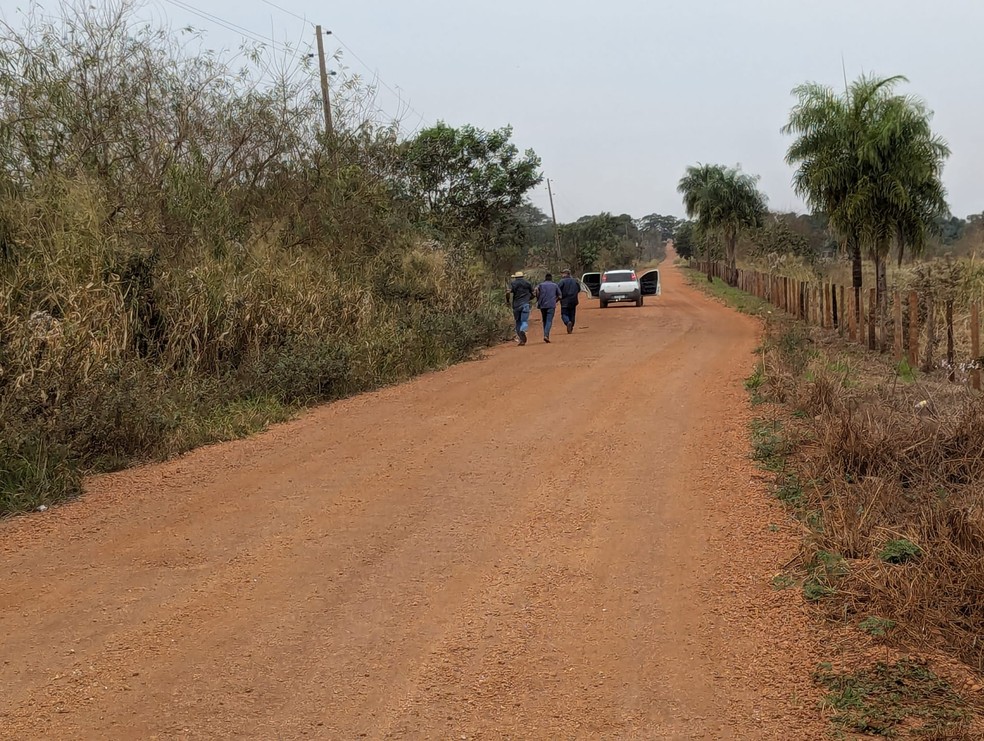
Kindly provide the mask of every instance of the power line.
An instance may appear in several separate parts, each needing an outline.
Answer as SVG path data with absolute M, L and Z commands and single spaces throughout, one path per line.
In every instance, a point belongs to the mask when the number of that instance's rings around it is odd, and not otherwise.
M 344 49 L 373 76 L 373 80 L 377 82 L 397 98 L 398 105 L 405 108 L 407 112 L 414 114 L 418 118 L 413 133 L 419 130 L 421 124 L 425 118 L 424 114 L 416 110 L 409 101 L 405 100 L 402 91 L 392 86 L 385 81 L 376 69 L 371 66 L 348 45 L 332 30 L 331 35 L 338 43 Z M 309 19 L 294 12 L 271 0 L 260 0 L 265 4 L 281 12 L 305 23 L 312 23 Z
M 408 102 L 403 100 L 403 95 L 387 83 L 379 74 L 378 70 L 373 68 L 366 62 L 348 45 L 334 33 L 332 33 L 333 38 L 359 62 L 362 66 L 366 68 L 382 86 L 391 92 L 397 98 L 401 105 L 405 105 L 408 111 L 418 116 L 423 120 L 424 116 L 418 111 Z
M 305 17 L 301 16 L 296 13 L 285 8 L 269 0 L 261 0 L 266 4 L 282 12 L 300 20 L 305 23 L 312 23 Z
M 572 220 L 575 220 L 581 216 L 590 215 L 589 213 L 578 208 L 572 203 L 570 199 L 561 193 L 555 193 L 553 194 L 566 205 L 572 214 L 581 213 L 577 216 L 572 217 Z
M 228 30 L 234 33 L 240 34 L 246 38 L 260 44 L 269 45 L 276 49 L 289 53 L 298 53 L 298 51 L 271 38 L 266 37 L 237 24 L 205 11 L 201 11 L 179 0 L 163 0 L 175 7 Z
M 196 8 L 181 0 L 162 0 L 173 6 L 232 32 L 237 33 L 250 40 L 290 54 L 299 54 L 298 50 L 217 15 Z M 414 114 L 418 118 L 415 130 L 419 130 L 425 116 L 414 108 L 409 101 L 404 99 L 402 92 L 390 85 L 379 75 L 378 70 L 374 69 L 347 44 L 333 33 L 331 34 L 347 52 L 373 75 L 373 80 L 381 85 L 396 97 L 399 105 L 398 116 L 405 112 Z M 308 19 L 270 0 L 262 0 L 265 4 L 305 23 L 311 23 Z M 396 121 L 399 117 L 393 117 Z

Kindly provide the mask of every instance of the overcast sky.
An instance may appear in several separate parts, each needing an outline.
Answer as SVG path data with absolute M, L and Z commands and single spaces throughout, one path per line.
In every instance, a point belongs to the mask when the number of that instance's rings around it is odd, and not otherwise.
M 790 188 L 791 172 L 782 160 L 789 141 L 779 133 L 792 103 L 791 88 L 810 80 L 843 87 L 842 54 L 849 78 L 864 72 L 909 77 L 905 90 L 921 96 L 935 112 L 935 129 L 949 141 L 953 152 L 944 174 L 952 208 L 958 216 L 984 211 L 984 79 L 984 3 L 979 0 L 685 0 L 354 0 L 326 3 L 315 0 L 274 0 L 281 8 L 329 28 L 391 88 L 401 90 L 414 110 L 407 112 L 407 130 L 439 120 L 488 128 L 512 124 L 518 145 L 535 149 L 555 187 L 558 220 L 566 221 L 603 210 L 640 216 L 653 212 L 683 214 L 675 186 L 687 165 L 699 162 L 738 165 L 758 176 L 774 210 L 803 209 Z M 191 0 L 195 7 L 279 41 L 314 40 L 304 21 L 261 0 Z M 144 9 L 177 25 L 190 23 L 207 31 L 210 45 L 235 49 L 240 39 L 233 33 L 162 0 L 150 0 Z M 400 107 L 395 95 L 383 87 L 377 102 L 392 114 Z M 353 72 L 370 73 L 343 48 L 342 60 Z M 532 195 L 535 203 L 548 211 L 545 185 Z M 26 0 L 0 0 L 6 17 Z M 340 47 L 328 36 L 329 54 Z

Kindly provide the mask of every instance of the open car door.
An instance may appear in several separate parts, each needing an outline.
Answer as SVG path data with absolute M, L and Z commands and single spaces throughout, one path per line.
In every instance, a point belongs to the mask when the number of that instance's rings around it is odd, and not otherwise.
M 589 272 L 583 274 L 581 278 L 581 282 L 586 288 L 589 293 L 592 297 L 598 297 L 601 285 L 601 272 Z
M 659 296 L 661 292 L 660 278 L 658 269 L 654 268 L 646 271 L 639 277 L 641 292 L 643 296 L 650 295 Z

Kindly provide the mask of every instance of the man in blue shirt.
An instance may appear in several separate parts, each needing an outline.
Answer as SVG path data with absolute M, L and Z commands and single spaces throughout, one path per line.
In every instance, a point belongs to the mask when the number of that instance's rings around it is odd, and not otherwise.
M 528 328 L 528 322 L 531 309 L 531 302 L 534 292 L 533 286 L 526 279 L 522 271 L 514 272 L 508 291 L 511 296 L 512 306 L 514 312 L 515 330 L 521 346 L 526 344 L 527 340 L 526 332 Z
M 579 301 L 580 285 L 577 280 L 572 277 L 569 269 L 563 270 L 563 277 L 558 285 L 561 295 L 561 318 L 567 329 L 568 334 L 573 333 L 576 317 L 576 309 Z
M 553 319 L 556 311 L 557 303 L 561 297 L 561 293 L 557 284 L 552 281 L 552 274 L 547 273 L 544 281 L 537 286 L 537 303 L 538 307 L 541 311 L 543 322 L 544 342 L 549 343 L 550 341 L 549 337 Z

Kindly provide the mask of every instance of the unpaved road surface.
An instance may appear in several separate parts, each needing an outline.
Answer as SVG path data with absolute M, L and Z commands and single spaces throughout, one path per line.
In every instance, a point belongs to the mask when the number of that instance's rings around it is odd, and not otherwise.
M 179 460 L 92 480 L 86 497 L 65 507 L 0 523 L 0 734 L 3 738 L 436 738 L 812 739 L 823 735 L 808 677 L 818 653 L 796 591 L 775 592 L 768 580 L 795 551 L 795 533 L 770 501 L 747 458 L 747 402 L 740 384 L 753 365 L 757 324 L 696 293 L 674 269 L 666 269 L 663 296 L 636 307 L 597 308 L 596 299 L 582 302 L 579 329 L 545 346 L 533 326 L 530 345 L 498 347 L 481 360 L 322 408 L 249 440 L 199 450 Z

